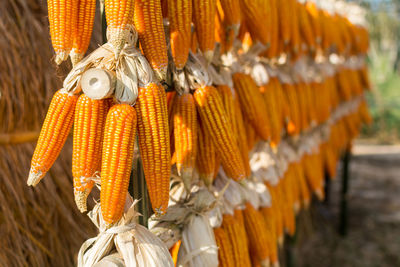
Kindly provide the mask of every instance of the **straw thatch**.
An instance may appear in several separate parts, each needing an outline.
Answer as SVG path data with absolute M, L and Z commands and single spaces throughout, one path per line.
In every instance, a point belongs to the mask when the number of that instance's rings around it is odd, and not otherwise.
M 71 141 L 67 143 L 60 157 L 44 180 L 35 188 L 31 188 L 26 185 L 26 179 L 29 171 L 30 159 L 33 153 L 35 142 L 49 102 L 54 92 L 61 87 L 62 78 L 71 65 L 67 64 L 57 68 L 53 62 L 53 53 L 49 39 L 46 5 L 45 0 L 0 0 L 0 7 L 0 198 L 0 266 L 73 266 L 77 252 L 82 242 L 96 231 L 86 215 L 80 214 L 74 203 L 71 174 Z

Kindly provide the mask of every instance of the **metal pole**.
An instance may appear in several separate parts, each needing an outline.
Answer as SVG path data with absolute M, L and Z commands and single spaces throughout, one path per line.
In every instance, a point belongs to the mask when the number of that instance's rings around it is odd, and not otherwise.
M 348 200 L 349 178 L 349 167 L 351 156 L 351 152 L 349 147 L 345 152 L 342 161 L 343 165 L 342 176 L 341 201 L 340 199 L 340 213 L 339 230 L 339 234 L 342 236 L 346 236 L 348 231 L 347 227 L 348 221 Z

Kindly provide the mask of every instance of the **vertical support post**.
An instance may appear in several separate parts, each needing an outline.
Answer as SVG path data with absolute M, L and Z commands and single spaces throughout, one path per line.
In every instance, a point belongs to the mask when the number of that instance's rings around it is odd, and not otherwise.
M 325 185 L 324 189 L 325 193 L 324 196 L 325 194 L 324 204 L 329 207 L 330 206 L 331 190 L 331 178 L 328 173 L 329 172 L 325 171 Z
M 340 209 L 339 233 L 342 237 L 347 235 L 348 213 L 348 199 L 349 177 L 349 167 L 351 156 L 351 152 L 349 147 L 345 152 L 342 161 L 343 166 L 342 173 L 342 186 L 341 190 Z
M 101 18 L 102 36 L 102 44 L 106 43 L 107 41 L 107 33 L 106 35 L 107 29 L 107 25 L 105 11 L 105 0 L 100 0 L 100 10 Z

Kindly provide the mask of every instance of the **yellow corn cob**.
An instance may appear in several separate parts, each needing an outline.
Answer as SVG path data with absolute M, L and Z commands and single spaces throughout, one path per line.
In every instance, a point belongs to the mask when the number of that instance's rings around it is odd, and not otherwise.
M 311 198 L 309 190 L 307 186 L 306 180 L 304 174 L 302 167 L 302 165 L 298 162 L 294 162 L 296 163 L 293 163 L 295 175 L 296 176 L 297 184 L 300 189 L 300 193 L 302 201 L 303 207 L 308 208 L 309 204 L 310 204 Z
M 243 221 L 242 223 L 243 218 L 239 219 L 234 217 L 235 216 L 224 214 L 223 219 L 221 227 L 227 235 L 231 244 L 232 250 L 232 254 L 234 261 L 234 265 L 232 266 L 239 267 L 251 267 L 250 261 L 246 234 L 244 228 Z
M 43 124 L 35 150 L 32 158 L 30 171 L 27 184 L 31 186 L 36 186 L 51 167 L 57 158 L 67 138 L 72 127 L 75 107 L 78 97 L 75 95 L 71 95 L 62 89 L 55 93 L 50 104 L 46 117 Z
M 197 115 L 194 100 L 192 95 L 185 92 L 182 96 L 177 94 L 174 100 L 173 116 L 174 138 L 176 158 L 176 162 L 178 173 L 182 178 L 187 189 L 189 189 L 191 184 L 197 151 Z
M 275 223 L 276 235 L 278 242 L 278 244 L 282 244 L 284 235 L 284 215 L 282 211 L 283 204 L 281 198 L 279 189 L 279 185 L 273 186 L 269 185 L 271 184 L 265 183 L 268 188 L 270 193 L 271 193 L 271 197 L 273 205 L 272 208 L 274 209 L 275 219 L 276 225 Z
M 144 88 L 140 88 L 137 103 L 135 107 L 138 114 L 138 129 L 140 153 L 142 158 L 145 177 L 149 192 L 151 202 L 153 209 L 156 213 L 164 213 L 167 209 L 169 197 L 170 161 L 170 151 L 167 106 L 165 90 L 161 85 L 151 83 Z
M 198 45 L 198 43 L 197 36 L 195 32 L 192 32 L 191 38 L 190 51 L 194 53 L 195 54 L 197 53 Z
M 223 228 L 219 227 L 213 229 L 214 234 L 216 242 L 218 249 L 218 256 L 219 266 L 224 267 L 233 267 L 235 263 L 234 261 L 232 245 L 227 234 Z
M 168 65 L 167 46 L 163 24 L 163 20 L 160 0 L 135 0 L 134 15 L 134 25 L 139 35 L 139 39 L 145 56 L 161 80 L 165 80 Z
M 278 0 L 277 3 L 278 3 L 277 7 L 278 7 L 279 26 L 280 37 L 283 42 L 284 45 L 286 45 L 290 42 L 291 38 L 291 18 L 292 14 L 291 13 L 290 0 Z
M 248 119 L 244 118 L 243 120 L 244 124 L 246 139 L 246 144 L 248 149 L 248 153 L 250 152 L 258 141 L 259 139 L 255 130 L 251 123 L 250 123 Z
M 227 51 L 227 42 L 226 38 L 227 38 L 224 25 L 223 24 L 223 14 L 220 13 L 218 9 L 215 16 L 215 29 L 214 33 L 215 37 L 215 41 L 220 44 L 220 53 L 223 54 Z
M 240 107 L 239 99 L 238 99 L 237 95 L 235 95 L 234 100 L 234 109 L 235 115 L 234 124 L 236 124 L 237 136 L 238 145 L 242 156 L 242 158 L 246 173 L 246 177 L 250 177 L 251 173 L 251 171 L 249 161 L 249 149 L 247 141 L 246 130 L 244 122 L 242 113 Z M 253 131 L 255 133 L 254 128 Z M 254 127 L 249 127 L 252 128 Z
M 128 191 L 130 172 L 132 167 L 133 153 L 136 134 L 136 127 L 137 121 L 135 109 L 131 106 L 126 104 L 117 104 L 110 109 L 107 115 L 104 133 L 104 137 L 102 153 L 101 176 L 101 191 L 100 195 L 101 211 L 104 221 L 110 225 L 116 223 L 122 216 L 126 200 L 126 195 Z
M 226 85 L 220 85 L 216 87 L 221 97 L 223 104 L 224 109 L 227 116 L 229 127 L 231 128 L 237 142 L 238 136 L 238 132 L 237 125 L 238 124 L 234 123 L 236 118 L 235 109 L 235 105 L 233 96 L 232 91 L 230 87 Z
M 300 51 L 301 39 L 300 35 L 299 22 L 298 13 L 296 7 L 296 0 L 287 0 L 288 2 L 288 7 L 290 8 L 290 12 L 291 16 L 290 15 L 291 31 L 291 38 L 290 42 L 292 50 L 291 52 L 292 52 L 297 56 Z
M 290 186 L 290 184 L 287 178 L 287 173 L 286 173 L 283 179 L 279 184 L 277 188 L 281 203 L 281 210 L 283 217 L 283 221 L 286 232 L 291 236 L 293 236 L 295 232 L 295 218 L 293 202 L 292 193 Z
M 252 39 L 255 41 L 259 41 L 263 44 L 268 46 L 270 44 L 271 38 L 270 32 L 271 24 L 269 13 L 269 6 L 267 1 L 261 0 L 240 0 L 240 7 L 244 18 L 243 18 L 246 22 L 247 29 L 251 35 Z
M 95 14 L 96 4 L 96 0 L 79 0 L 78 9 L 78 14 L 75 28 L 73 34 L 73 43 L 72 50 L 70 53 L 71 60 L 74 65 L 82 59 L 90 43 L 91 36 L 93 29 L 93 23 Z
M 206 186 L 210 186 L 213 182 L 214 178 L 215 166 L 217 161 L 216 157 L 217 157 L 214 144 L 212 142 L 210 134 L 205 128 L 201 121 L 199 121 L 198 128 L 198 140 L 196 162 L 196 169 L 199 175 L 200 179 L 202 179 Z
M 241 0 L 219 0 L 217 3 L 218 8 L 223 10 L 224 18 L 223 20 L 226 27 L 231 28 L 236 28 L 235 32 L 236 31 L 238 31 L 240 25 L 241 19 L 240 3 L 239 1 Z
M 263 97 L 265 104 L 267 108 L 267 113 L 269 118 L 271 134 L 271 146 L 276 147 L 280 143 L 282 126 L 281 118 L 276 103 L 277 103 L 276 88 L 274 87 L 274 83 L 269 83 L 260 87 L 260 91 Z
M 315 41 L 320 44 L 322 36 L 321 32 L 322 32 L 320 21 L 320 14 L 318 9 L 315 3 L 310 1 L 307 1 L 305 5 L 307 13 L 310 19 L 312 28 L 313 28 L 313 32 L 315 37 Z
M 283 84 L 284 91 L 288 105 L 290 108 L 290 120 L 293 124 L 294 128 L 292 132 L 290 128 L 287 129 L 289 134 L 299 134 L 300 132 L 301 118 L 299 112 L 300 108 L 299 107 L 298 99 L 295 85 L 291 84 Z
M 78 0 L 72 0 L 68 1 L 64 0 L 47 0 L 48 7 L 48 11 L 50 28 L 50 33 L 53 47 L 56 53 L 55 63 L 59 64 L 67 59 L 69 53 L 72 48 L 74 27 L 76 26 L 76 22 L 78 9 Z
M 243 212 L 244 223 L 249 243 L 249 247 L 250 253 L 254 253 L 256 259 L 260 262 L 267 262 L 269 259 L 268 236 L 267 232 L 267 227 L 264 220 L 263 215 L 254 208 L 251 204 L 247 202 L 246 207 Z
M 93 177 L 100 174 L 101 166 L 101 157 L 103 134 L 109 104 L 109 100 L 92 100 L 83 93 L 78 99 L 75 110 L 73 142 L 72 172 L 74 180 L 74 189 L 75 201 L 80 211 L 84 213 L 87 209 L 86 204 L 86 200 L 93 187 L 94 183 L 91 179 Z
M 216 0 L 193 0 L 193 20 L 195 28 L 195 31 L 199 45 L 199 47 L 207 61 L 210 62 L 212 58 L 215 45 L 215 41 L 214 30 L 215 26 L 216 4 Z
M 220 156 L 222 165 L 226 174 L 233 179 L 238 180 L 245 178 L 245 171 L 241 157 L 240 151 L 236 143 L 235 136 L 234 136 L 230 127 L 228 118 L 224 110 L 222 100 L 216 88 L 209 86 L 206 86 L 196 89 L 194 96 L 197 108 L 198 111 L 205 129 L 208 131 L 215 146 L 218 154 Z
M 180 240 L 174 244 L 169 250 L 174 263 L 174 266 L 176 266 L 178 257 L 179 250 L 181 245 L 181 240 Z
M 269 251 L 269 257 L 271 261 L 272 264 L 275 265 L 278 263 L 278 241 L 276 235 L 276 223 L 275 219 L 276 215 L 272 206 L 273 204 L 269 207 L 266 207 L 260 208 L 260 210 L 264 218 L 265 223 L 267 228 L 266 227 L 269 236 L 268 241 L 269 241 L 268 245 Z
M 170 26 L 170 41 L 172 56 L 174 60 L 177 69 L 181 69 L 185 66 L 188 56 L 191 40 L 191 31 L 192 9 L 192 1 L 182 0 L 168 0 L 168 10 Z
M 316 47 L 316 39 L 313 32 L 313 29 L 310 22 L 306 9 L 304 5 L 298 2 L 297 3 L 297 10 L 299 17 L 299 28 L 306 42 L 310 49 L 314 50 Z
M 278 3 L 276 3 L 280 0 L 268 0 L 267 2 L 269 3 L 270 7 L 270 15 L 269 13 L 271 25 L 270 30 L 270 47 L 264 52 L 263 56 L 270 58 L 278 57 L 279 56 L 278 52 L 279 40 L 279 28 L 278 7 Z
M 107 25 L 107 36 L 108 40 L 114 47 L 116 51 L 116 55 L 118 56 L 124 45 L 129 35 L 130 28 L 133 24 L 134 0 L 121 1 L 119 0 L 105 0 L 105 10 Z
M 253 126 L 259 136 L 264 140 L 268 140 L 270 137 L 269 120 L 268 122 L 267 110 L 261 94 L 255 82 L 252 77 L 246 74 L 240 73 L 236 73 L 232 75 L 233 80 L 235 89 L 239 98 L 243 114 L 249 121 Z

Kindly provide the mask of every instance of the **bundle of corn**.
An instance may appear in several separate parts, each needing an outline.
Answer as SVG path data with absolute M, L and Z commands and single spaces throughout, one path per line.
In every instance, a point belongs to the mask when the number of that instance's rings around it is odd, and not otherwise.
M 261 266 L 278 265 L 277 245 L 282 243 L 284 234 L 295 235 L 296 217 L 301 208 L 307 208 L 312 194 L 323 200 L 324 172 L 326 167 L 332 175 L 340 154 L 358 134 L 362 122 L 369 119 L 363 95 L 369 84 L 364 65 L 369 42 L 364 29 L 350 22 L 345 16 L 312 4 L 301 4 L 294 0 L 278 1 L 218 1 L 214 0 L 186 2 L 178 0 L 152 1 L 104 1 L 108 42 L 83 59 L 93 24 L 93 1 L 52 1 L 49 6 L 50 31 L 57 64 L 66 59 L 69 53 L 74 65 L 60 89 L 53 97 L 32 159 L 28 185 L 36 186 L 51 169 L 67 139 L 69 133 L 74 126 L 72 165 L 75 201 L 80 211 L 87 211 L 86 201 L 96 182 L 101 187 L 100 202 L 91 214 L 100 232 L 98 237 L 85 243 L 80 252 L 79 265 L 91 265 L 103 260 L 111 261 L 109 253 L 116 248 L 118 260 L 129 266 L 142 259 L 127 252 L 119 242 L 124 235 L 128 246 L 140 246 L 140 230 L 132 234 L 133 222 L 132 209 L 126 209 L 129 202 L 128 188 L 134 158 L 140 157 L 156 223 L 151 228 L 169 248 L 178 240 L 168 232 L 180 232 L 181 242 L 171 250 L 179 266 L 212 266 L 237 264 Z M 170 266 L 171 261 L 163 249 L 152 264 L 166 260 Z M 239 246 L 247 247 L 244 253 L 236 251 Z M 169 22 L 164 33 L 163 20 Z M 232 251 L 241 254 L 230 258 Z M 164 86 L 173 91 L 167 95 Z
M 3 249 L 0 253 L 0 266 L 72 266 L 76 261 L 76 254 L 81 243 L 96 231 L 88 218 L 80 217 L 73 200 L 72 187 L 72 176 L 64 171 L 72 166 L 70 158 L 73 142 L 67 141 L 65 150 L 60 155 L 49 174 L 49 179 L 35 190 L 26 187 L 26 176 L 34 149 L 34 145 L 39 135 L 39 130 L 52 95 L 61 85 L 60 77 L 65 75 L 67 65 L 62 65 L 56 71 L 51 62 L 52 52 L 48 28 L 46 8 L 45 2 L 33 0 L 20 0 L 16 1 L 0 1 L 0 18 L 2 22 L 0 45 L 2 49 L 0 56 L 0 67 L 2 74 L 0 78 L 0 155 L 0 196 L 2 203 L 0 210 L 0 232 L 3 237 L 2 244 Z M 99 41 L 99 26 L 97 28 L 95 44 Z

